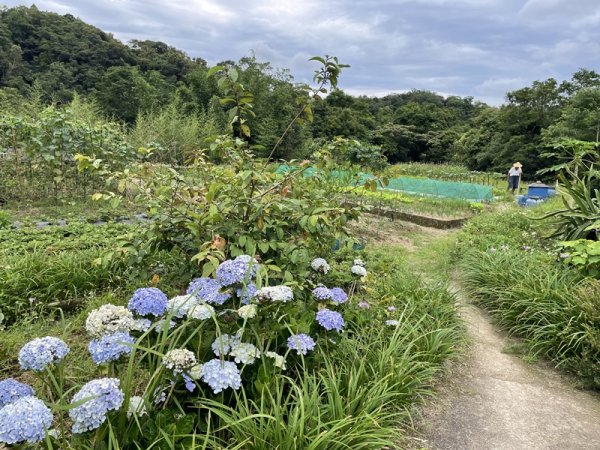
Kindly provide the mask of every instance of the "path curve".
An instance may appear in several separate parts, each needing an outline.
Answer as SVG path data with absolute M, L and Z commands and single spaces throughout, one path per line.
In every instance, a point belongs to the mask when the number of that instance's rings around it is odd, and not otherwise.
M 538 449 L 575 450 L 600 449 L 600 397 L 592 393 L 577 390 L 555 370 L 527 363 L 515 356 L 503 352 L 508 340 L 491 325 L 489 316 L 485 312 L 468 302 L 455 283 L 451 289 L 456 293 L 472 344 L 470 354 L 455 376 L 446 392 L 442 392 L 434 407 L 424 410 L 422 436 L 415 439 L 420 447 L 443 450 L 450 449 L 479 450 L 498 449 L 505 450 Z

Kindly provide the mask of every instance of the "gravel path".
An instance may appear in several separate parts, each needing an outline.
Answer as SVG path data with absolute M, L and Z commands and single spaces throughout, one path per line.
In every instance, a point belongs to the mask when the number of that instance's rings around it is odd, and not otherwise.
M 413 441 L 417 448 L 481 450 L 494 449 L 512 450 L 553 449 L 561 450 L 600 449 L 600 395 L 577 390 L 567 379 L 551 368 L 544 368 L 537 364 L 529 364 L 517 357 L 502 352 L 509 340 L 493 327 L 486 313 L 467 302 L 458 289 L 453 287 L 457 294 L 472 343 L 470 354 L 445 385 L 437 400 L 423 412 L 423 418 L 420 422 L 420 435 L 415 437 Z

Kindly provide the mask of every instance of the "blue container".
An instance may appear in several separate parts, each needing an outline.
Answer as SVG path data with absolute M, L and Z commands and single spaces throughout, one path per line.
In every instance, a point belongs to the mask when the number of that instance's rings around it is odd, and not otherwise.
M 517 204 L 520 206 L 525 206 L 526 204 L 527 196 L 525 195 L 518 195 L 517 200 Z
M 527 198 L 525 203 L 525 207 L 530 207 L 535 206 L 544 201 L 543 199 L 539 199 Z
M 542 183 L 534 183 L 528 186 L 528 197 L 532 199 L 546 199 L 553 195 L 554 195 L 555 191 L 552 187 Z

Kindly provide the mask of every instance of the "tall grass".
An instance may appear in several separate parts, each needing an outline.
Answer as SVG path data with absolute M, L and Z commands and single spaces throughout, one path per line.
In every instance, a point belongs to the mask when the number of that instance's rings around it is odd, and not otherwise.
M 303 370 L 295 377 L 278 375 L 263 389 L 258 398 L 253 400 L 243 391 L 238 395 L 235 408 L 215 401 L 203 402 L 202 407 L 219 419 L 217 435 L 222 436 L 221 444 L 225 449 L 234 444 L 242 444 L 245 449 L 272 449 L 291 450 L 300 448 L 316 450 L 337 449 L 378 449 L 393 445 L 399 437 L 399 425 L 410 418 L 410 411 L 418 399 L 430 394 L 429 383 L 434 374 L 439 370 L 441 361 L 454 353 L 458 335 L 457 328 L 438 329 L 432 325 L 431 318 L 423 315 L 417 306 L 406 306 L 400 318 L 400 324 L 390 336 L 389 330 L 371 327 L 355 328 L 352 340 L 342 340 L 334 352 L 322 350 L 322 365 L 315 371 Z
M 203 141 L 209 136 L 218 134 L 222 131 L 212 118 L 203 113 L 195 115 L 184 114 L 175 102 L 170 105 L 158 111 L 141 114 L 137 117 L 135 125 L 129 134 L 128 140 L 135 148 L 153 146 L 159 146 L 154 158 L 158 162 L 167 162 L 177 165 L 184 165 L 202 145 Z
M 578 374 L 585 383 L 600 390 L 600 281 L 592 279 L 585 279 L 575 270 L 568 267 L 549 254 L 543 247 L 547 242 L 532 238 L 528 222 L 510 222 L 498 215 L 493 215 L 488 218 L 474 221 L 461 240 L 465 243 L 471 241 L 477 244 L 462 248 L 460 266 L 464 285 L 470 295 L 481 305 L 491 312 L 501 326 L 513 334 L 524 338 L 532 355 L 552 360 L 556 365 Z M 508 248 L 491 252 L 481 247 L 491 243 L 503 242 Z M 522 249 L 524 232 L 532 248 L 528 252 Z

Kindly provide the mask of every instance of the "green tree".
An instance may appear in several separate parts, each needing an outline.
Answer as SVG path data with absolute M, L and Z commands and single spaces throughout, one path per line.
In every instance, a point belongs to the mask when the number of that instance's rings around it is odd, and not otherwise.
M 99 82 L 95 98 L 106 115 L 122 120 L 126 122 L 133 123 L 138 113 L 150 110 L 153 105 L 159 100 L 159 93 L 156 88 L 147 81 L 142 75 L 137 67 L 125 66 L 119 66 L 108 69 Z

